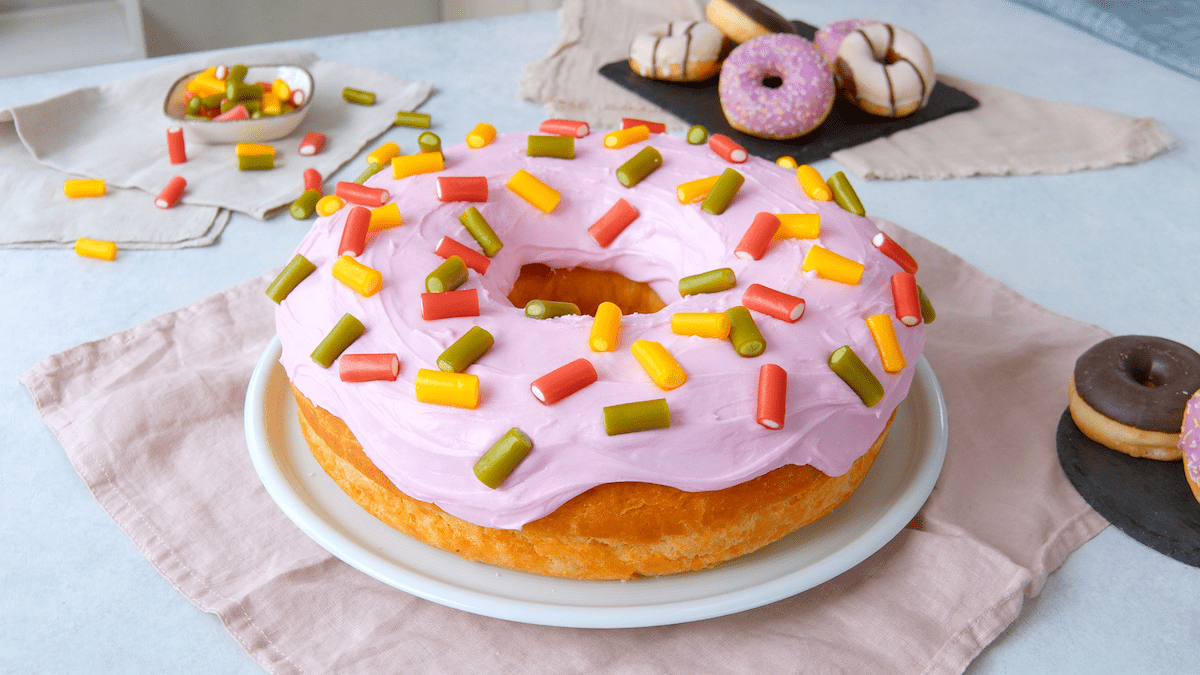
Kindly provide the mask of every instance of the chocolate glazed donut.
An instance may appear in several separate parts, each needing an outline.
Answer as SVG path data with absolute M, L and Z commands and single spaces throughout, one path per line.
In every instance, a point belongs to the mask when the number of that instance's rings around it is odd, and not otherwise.
M 1078 358 L 1071 383 L 1071 414 L 1077 425 L 1089 438 L 1114 449 L 1136 456 L 1168 460 L 1179 459 L 1178 443 L 1180 426 L 1188 399 L 1200 388 L 1200 354 L 1184 345 L 1164 338 L 1134 335 L 1110 338 L 1095 345 Z
M 792 23 L 774 10 L 755 0 L 710 0 L 705 9 L 707 20 L 718 27 L 734 42 L 741 43 L 762 35 L 777 33 L 796 34 L 796 28 Z

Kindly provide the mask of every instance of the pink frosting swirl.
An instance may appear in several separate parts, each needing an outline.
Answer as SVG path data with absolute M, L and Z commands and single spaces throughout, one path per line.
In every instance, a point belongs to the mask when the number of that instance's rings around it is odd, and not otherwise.
M 734 127 L 760 137 L 778 139 L 795 138 L 811 131 L 821 124 L 831 111 L 836 92 L 831 66 L 810 41 L 793 34 L 768 34 L 745 42 L 732 51 L 722 67 L 718 89 L 723 112 Z
M 1200 486 L 1200 392 L 1196 392 L 1187 402 L 1178 446 L 1183 453 L 1183 463 L 1189 479 L 1194 486 Z
M 872 443 L 907 392 L 924 343 L 924 326 L 896 328 L 909 367 L 896 374 L 885 373 L 864 318 L 894 311 L 889 278 L 901 268 L 871 244 L 876 225 L 829 202 L 812 202 L 799 188 L 794 173 L 755 156 L 736 168 L 747 180 L 721 217 L 677 201 L 678 184 L 719 173 L 730 165 L 707 148 L 664 134 L 620 151 L 603 148 L 601 133 L 576 140 L 574 160 L 527 156 L 526 134 L 500 134 L 490 146 L 473 151 L 462 144 L 445 149 L 445 171 L 394 180 L 386 169 L 366 182 L 388 190 L 403 216 L 403 225 L 373 233 L 359 261 L 383 273 L 383 289 L 364 299 L 331 276 L 348 208 L 318 219 L 297 249 L 317 267 L 275 310 L 286 375 L 312 402 L 345 420 L 372 461 L 408 496 L 432 503 L 465 520 L 488 527 L 515 528 L 546 515 L 571 498 L 603 482 L 642 481 L 693 491 L 725 489 L 787 464 L 809 464 L 830 475 L 842 475 Z M 616 352 L 595 353 L 588 348 L 591 316 L 531 320 L 505 299 L 524 265 L 535 261 L 560 268 L 608 269 L 650 284 L 668 306 L 657 313 L 625 315 Z M 472 272 L 464 288 L 479 290 L 481 313 L 479 317 L 422 320 L 419 299 L 426 275 L 444 261 L 433 252 L 443 235 L 476 246 L 457 218 L 471 204 L 439 202 L 435 183 L 441 175 L 487 177 L 489 201 L 475 205 L 504 243 L 483 276 Z M 673 312 L 717 312 L 739 304 L 746 287 L 757 282 L 807 300 L 805 316 L 794 324 L 756 314 L 768 350 L 756 359 L 739 357 L 728 341 L 673 334 L 670 324 Z M 476 324 L 493 334 L 496 345 L 466 371 L 480 376 L 483 400 L 475 411 L 418 403 L 413 386 L 419 368 L 434 368 L 441 352 Z M 350 352 L 398 354 L 403 366 L 396 382 L 345 383 L 309 355 L 343 313 L 351 313 L 367 327 Z M 775 241 L 760 261 L 738 259 L 732 254 L 756 213 L 820 213 L 819 239 Z M 471 472 L 475 461 L 514 425 L 532 437 L 534 449 L 498 489 L 487 488 Z M 672 414 L 670 428 L 613 436 L 604 434 L 603 406 L 666 397 Z M 789 375 L 789 399 L 784 429 L 769 431 L 755 422 L 757 373 L 764 363 L 778 363 Z M 530 391 L 531 381 L 577 358 L 588 358 L 600 380 L 550 407 L 539 403 Z M 830 353 L 849 344 L 885 385 L 886 399 L 870 409 L 826 365 Z M 661 342 L 689 374 L 687 383 L 666 393 L 654 385 L 629 351 L 638 338 Z M 800 271 L 806 253 L 815 244 L 866 265 L 861 282 L 853 287 Z M 546 215 L 505 187 L 517 169 L 526 170 L 563 194 L 558 207 Z M 586 230 L 621 197 L 641 213 L 606 249 L 599 246 Z M 676 286 L 681 277 L 723 267 L 733 268 L 739 284 L 728 291 L 680 297 Z M 621 187 L 613 172 L 648 143 L 662 153 L 662 166 L 632 188 Z

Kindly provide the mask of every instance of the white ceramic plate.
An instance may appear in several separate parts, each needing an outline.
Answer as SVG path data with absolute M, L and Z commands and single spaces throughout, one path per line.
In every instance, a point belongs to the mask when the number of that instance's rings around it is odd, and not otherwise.
M 227 143 L 270 141 L 285 137 L 297 129 L 307 115 L 314 90 L 314 82 L 310 72 L 298 66 L 248 66 L 245 82 L 271 82 L 280 78 L 294 91 L 303 91 L 306 96 L 305 103 L 291 113 L 244 120 L 190 120 L 185 118 L 186 101 L 185 96 L 187 85 L 200 71 L 189 73 L 179 78 L 168 91 L 163 107 L 164 115 L 173 123 L 183 128 L 187 139 L 195 139 L 214 144 Z
M 566 580 L 522 573 L 470 561 L 413 540 L 374 518 L 343 493 L 313 459 L 298 426 L 295 403 L 280 364 L 280 343 L 275 337 L 263 353 L 250 380 L 245 407 L 245 429 L 253 463 L 266 489 L 288 517 L 319 544 L 344 561 L 387 584 L 430 601 L 482 615 L 526 623 L 570 627 L 615 628 L 674 624 L 726 615 L 772 603 L 814 587 L 851 568 L 881 548 L 906 526 L 924 503 L 940 474 L 947 446 L 948 425 L 944 400 L 935 375 L 924 357 L 919 361 L 909 397 L 903 402 L 879 458 L 854 495 L 830 515 L 759 551 L 703 571 L 626 582 Z

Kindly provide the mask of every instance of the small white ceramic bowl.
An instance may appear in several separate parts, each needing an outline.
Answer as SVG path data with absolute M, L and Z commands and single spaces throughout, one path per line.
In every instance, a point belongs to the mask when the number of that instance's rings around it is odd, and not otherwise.
M 164 102 L 164 115 L 174 123 L 183 128 L 187 138 L 215 144 L 222 143 L 257 142 L 275 140 L 289 135 L 302 123 L 308 112 L 314 89 L 314 82 L 310 73 L 302 67 L 283 65 L 248 66 L 245 81 L 249 83 L 260 82 L 272 82 L 276 79 L 281 79 L 294 91 L 300 90 L 305 93 L 304 103 L 292 112 L 273 116 L 265 116 L 258 119 L 232 120 L 185 120 L 186 101 L 185 94 L 187 84 L 202 71 L 196 71 L 183 76 L 172 85 Z

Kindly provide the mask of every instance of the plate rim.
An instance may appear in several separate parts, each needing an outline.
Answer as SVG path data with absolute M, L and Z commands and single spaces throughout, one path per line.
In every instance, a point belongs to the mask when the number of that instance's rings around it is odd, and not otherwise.
M 630 628 L 677 624 L 728 615 L 770 604 L 815 587 L 858 565 L 893 539 L 912 520 L 932 492 L 944 463 L 948 442 L 948 419 L 944 396 L 933 370 L 924 356 L 915 364 L 914 389 L 918 381 L 931 408 L 928 422 L 932 441 L 919 458 L 920 464 L 898 493 L 900 497 L 866 528 L 862 534 L 833 553 L 787 573 L 750 586 L 689 599 L 647 603 L 638 606 L 557 604 L 493 595 L 399 566 L 397 562 L 346 535 L 310 506 L 275 458 L 264 414 L 269 381 L 282 367 L 279 363 L 281 348 L 278 336 L 273 336 L 256 363 L 247 388 L 244 411 L 244 428 L 253 466 L 269 495 L 289 519 L 313 541 L 339 559 L 366 574 L 401 591 L 452 608 L 494 618 L 546 626 L 585 628 Z M 567 583 L 597 584 L 598 592 L 612 581 L 579 581 L 527 575 L 548 585 Z M 661 578 L 668 581 L 692 574 L 702 586 L 704 575 L 720 567 Z M 472 563 L 492 577 L 497 572 L 516 573 L 482 563 Z M 631 583 L 652 584 L 656 578 L 644 578 Z

